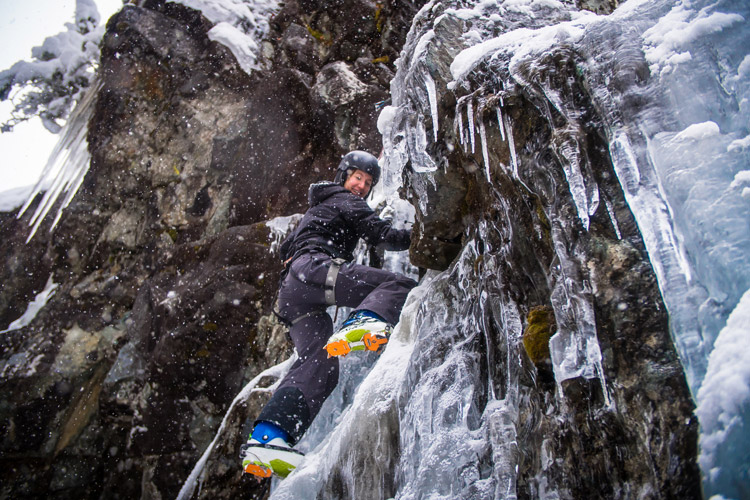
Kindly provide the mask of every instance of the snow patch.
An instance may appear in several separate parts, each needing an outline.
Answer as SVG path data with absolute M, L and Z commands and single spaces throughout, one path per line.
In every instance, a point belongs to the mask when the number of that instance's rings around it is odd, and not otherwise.
M 213 27 L 208 33 L 209 39 L 222 44 L 229 48 L 240 66 L 245 73 L 250 74 L 253 70 L 258 69 L 256 64 L 259 51 L 257 42 L 250 36 L 244 33 L 236 27 L 226 22 L 222 22 Z
M 53 276 L 50 275 L 44 289 L 39 293 L 38 293 L 33 301 L 29 303 L 25 312 L 22 316 L 10 324 L 7 329 L 0 331 L 1 334 L 22 328 L 30 324 L 52 296 L 59 285 L 53 282 Z
M 260 43 L 270 30 L 269 19 L 279 10 L 279 3 L 275 0 L 172 0 L 172 3 L 179 3 L 191 8 L 198 10 L 210 21 L 216 25 L 208 33 L 209 39 L 225 45 L 235 57 L 242 70 L 249 74 L 254 70 L 258 69 L 258 61 L 260 53 Z
M 721 330 L 709 359 L 707 372 L 703 384 L 698 392 L 696 413 L 700 420 L 702 431 L 700 438 L 701 451 L 699 461 L 704 471 L 712 471 L 710 480 L 719 481 L 723 475 L 725 481 L 740 477 L 747 472 L 747 465 L 750 459 L 750 434 L 745 424 L 750 420 L 750 289 L 742 297 L 739 303 L 729 317 L 726 326 Z M 722 459 L 722 455 L 728 452 L 729 447 L 742 455 L 733 462 Z
M 721 134 L 718 124 L 712 121 L 707 121 L 707 122 L 692 124 L 675 136 L 673 140 L 678 141 L 684 141 L 689 140 L 694 141 L 698 141 L 710 138 Z
M 513 54 L 510 65 L 517 61 L 530 58 L 535 54 L 541 54 L 548 51 L 551 47 L 564 41 L 571 44 L 577 42 L 584 34 L 587 23 L 591 20 L 591 16 L 584 16 L 575 20 L 537 29 L 519 28 L 473 46 L 463 50 L 455 58 L 450 67 L 451 74 L 454 81 L 449 84 L 449 88 L 454 87 L 456 82 L 462 80 L 482 61 L 500 51 Z
M 688 58 L 678 56 L 685 53 L 689 55 L 688 46 L 697 40 L 719 32 L 737 23 L 741 23 L 746 20 L 739 14 L 731 14 L 720 12 L 708 12 L 709 8 L 704 8 L 697 12 L 680 3 L 673 8 L 669 13 L 661 18 L 656 25 L 644 32 L 644 50 L 647 62 L 651 63 L 652 72 L 657 75 L 662 71 L 671 69 L 671 65 L 685 62 Z

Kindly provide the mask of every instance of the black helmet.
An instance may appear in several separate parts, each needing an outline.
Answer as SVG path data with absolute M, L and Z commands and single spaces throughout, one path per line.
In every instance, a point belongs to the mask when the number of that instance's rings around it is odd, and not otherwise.
M 355 170 L 360 170 L 371 175 L 373 179 L 372 186 L 374 187 L 377 183 L 381 174 L 381 170 L 376 157 L 369 153 L 362 151 L 351 151 L 344 156 L 338 166 L 334 182 L 338 184 L 343 185 L 350 174 Z

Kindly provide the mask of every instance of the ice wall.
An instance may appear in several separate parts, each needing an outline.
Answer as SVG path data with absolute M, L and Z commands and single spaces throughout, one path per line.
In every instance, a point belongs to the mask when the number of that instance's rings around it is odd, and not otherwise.
M 496 105 L 498 122 L 510 150 L 510 163 L 502 167 L 518 178 L 517 144 L 511 142 L 514 124 L 504 109 L 503 98 L 520 91 L 532 99 L 552 124 L 560 114 L 567 126 L 553 137 L 557 158 L 564 167 L 570 193 L 584 228 L 602 200 L 579 142 L 579 110 L 561 82 L 545 79 L 546 56 L 553 51 L 567 50 L 574 56 L 576 70 L 605 123 L 609 152 L 619 181 L 642 234 L 670 316 L 671 331 L 693 393 L 698 395 L 703 379 L 719 369 L 718 353 L 708 362 L 720 332 L 736 332 L 736 328 L 724 329 L 730 314 L 743 315 L 740 299 L 750 287 L 750 204 L 748 200 L 748 122 L 750 58 L 748 54 L 750 5 L 736 1 L 630 1 L 608 16 L 594 16 L 558 2 L 484 2 L 452 8 L 431 1 L 421 12 L 434 14 L 432 29 L 414 30 L 413 51 L 401 64 L 401 79 L 394 82 L 394 102 L 407 103 L 418 116 L 407 118 L 416 124 L 396 127 L 415 170 L 436 171 L 436 158 L 424 159 L 434 148 L 430 142 L 429 123 L 436 128 L 434 86 L 428 74 L 441 70 L 424 55 L 448 18 L 463 24 L 465 48 L 453 57 L 449 90 L 464 89 L 469 94 L 456 102 L 456 128 L 461 147 L 469 154 L 480 148 L 489 173 L 483 117 L 488 106 Z M 558 255 L 561 265 L 556 312 L 562 330 L 551 342 L 557 380 L 580 374 L 591 378 L 600 373 L 598 344 L 592 332 L 590 302 L 575 269 L 564 269 L 571 261 L 560 238 Z M 725 443 L 716 445 L 716 432 L 711 431 L 711 451 L 702 461 L 709 493 L 742 496 L 736 480 L 747 476 L 748 454 Z M 739 382 L 735 409 L 724 408 L 719 420 L 709 407 L 710 391 L 727 391 L 720 383 L 700 393 L 701 417 L 725 429 L 744 428 L 750 397 L 744 389 L 749 384 L 739 357 L 725 357 Z M 404 125 L 408 119 L 392 112 Z

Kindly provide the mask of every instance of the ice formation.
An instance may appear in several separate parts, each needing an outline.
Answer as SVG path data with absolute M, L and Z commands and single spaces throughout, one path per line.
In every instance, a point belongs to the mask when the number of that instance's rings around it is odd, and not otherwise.
M 27 241 L 31 240 L 49 212 L 57 202 L 60 196 L 65 195 L 57 210 L 56 215 L 49 230 L 52 231 L 61 217 L 63 209 L 69 205 L 82 183 L 89 168 L 90 158 L 86 136 L 88 132 L 88 122 L 93 112 L 100 85 L 98 80 L 87 90 L 81 101 L 73 110 L 60 134 L 60 138 L 53 150 L 40 178 L 18 214 L 19 219 L 26 211 L 39 193 L 45 192 L 42 198 L 29 222 L 32 226 Z
M 245 386 L 233 400 L 213 440 L 204 451 L 201 457 L 194 467 L 189 476 L 183 485 L 177 497 L 178 500 L 186 500 L 192 498 L 195 488 L 201 483 L 201 476 L 205 469 L 206 464 L 217 443 L 224 433 L 230 417 L 237 406 L 246 402 L 253 392 L 272 392 L 297 358 L 296 353 L 283 362 L 267 369 L 258 374 L 249 382 Z M 276 379 L 275 383 L 268 387 L 258 387 L 258 385 L 264 377 L 270 377 Z
M 412 53 L 404 52 L 393 87 L 394 103 L 380 127 L 389 164 L 397 172 L 409 161 L 416 172 L 429 172 L 439 168 L 426 143 L 424 120 L 433 114 L 433 95 L 426 55 L 446 17 L 474 20 L 474 28 L 451 65 L 452 88 L 469 84 L 469 76 L 478 68 L 496 68 L 510 79 L 505 84 L 523 87 L 575 123 L 575 109 L 552 87 L 531 86 L 529 76 L 543 53 L 562 43 L 582 55 L 578 64 L 605 119 L 609 150 L 618 179 L 644 238 L 671 321 L 670 327 L 692 391 L 697 397 L 703 430 L 701 464 L 706 477 L 706 493 L 734 497 L 743 495 L 736 482 L 747 478 L 748 453 L 725 440 L 746 432 L 750 395 L 744 350 L 736 348 L 748 340 L 746 292 L 750 289 L 750 236 L 748 111 L 750 107 L 749 4 L 729 1 L 630 1 L 608 16 L 577 12 L 562 3 L 529 1 L 474 4 L 474 9 L 446 10 L 429 29 L 411 34 Z M 429 463 L 430 446 L 451 450 L 455 439 L 486 446 L 463 422 L 473 417 L 455 390 L 415 387 L 407 406 L 400 410 L 402 459 L 398 471 L 401 498 L 426 497 L 437 491 L 447 491 L 438 461 Z M 553 303 L 560 328 L 551 345 L 557 382 L 571 377 L 600 378 L 606 396 L 590 294 L 562 240 L 558 239 Z M 609 199 L 603 198 L 575 141 L 558 143 L 559 159 L 566 169 L 568 186 L 584 227 L 603 200 L 619 238 L 620 234 Z M 513 498 L 513 481 L 503 470 L 513 470 L 513 399 L 498 398 L 496 423 L 473 422 L 498 439 L 499 464 L 494 473 L 497 485 L 508 485 L 500 497 Z M 627 108 L 630 98 L 613 80 L 612 64 L 631 65 L 644 54 L 652 75 L 637 91 L 649 100 L 647 106 Z M 477 111 L 478 95 L 457 100 L 455 126 L 462 148 L 474 152 L 477 128 L 483 143 L 483 115 Z M 430 433 L 435 442 L 421 443 L 409 440 L 410 428 L 424 424 L 424 412 L 451 412 L 453 425 Z M 317 481 L 311 471 L 289 479 L 273 495 L 285 499 L 303 480 L 308 487 Z M 490 34 L 492 26 L 519 13 L 539 23 L 533 28 L 515 26 L 508 20 L 500 35 Z M 471 387 L 461 366 L 459 348 L 446 356 L 459 386 Z M 451 332 L 450 312 L 436 304 L 420 314 L 444 316 L 432 322 Z M 494 112 L 505 140 L 512 139 L 512 124 L 498 107 Z M 330 467 L 326 459 L 335 444 L 324 440 L 312 453 Z M 441 277 L 433 278 L 424 299 L 428 304 L 440 290 Z M 615 39 L 620 49 L 601 55 L 600 41 Z M 415 25 L 440 6 L 431 1 L 417 14 Z M 339 422 L 337 433 L 354 431 L 345 413 Z M 354 399 L 372 397 L 366 378 Z M 462 451 L 457 451 L 447 460 L 460 469 Z M 412 363 L 418 364 L 420 350 L 403 348 L 403 354 L 412 353 Z M 490 8 L 498 8 L 505 17 L 486 13 Z M 575 137 L 576 130 L 568 130 L 563 138 Z M 404 317 L 407 323 L 414 313 L 407 310 Z

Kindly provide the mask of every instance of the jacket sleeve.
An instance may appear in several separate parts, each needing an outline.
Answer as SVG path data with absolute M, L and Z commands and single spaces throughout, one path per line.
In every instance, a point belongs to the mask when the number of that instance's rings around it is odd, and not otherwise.
M 392 251 L 399 251 L 408 249 L 410 245 L 411 235 L 411 229 L 405 229 L 402 230 L 393 228 L 391 222 L 380 218 L 367 204 L 363 199 L 355 197 L 350 206 L 351 209 L 347 215 L 349 222 L 354 224 L 360 237 L 364 239 L 369 243 L 373 245 L 380 245 L 387 250 Z

